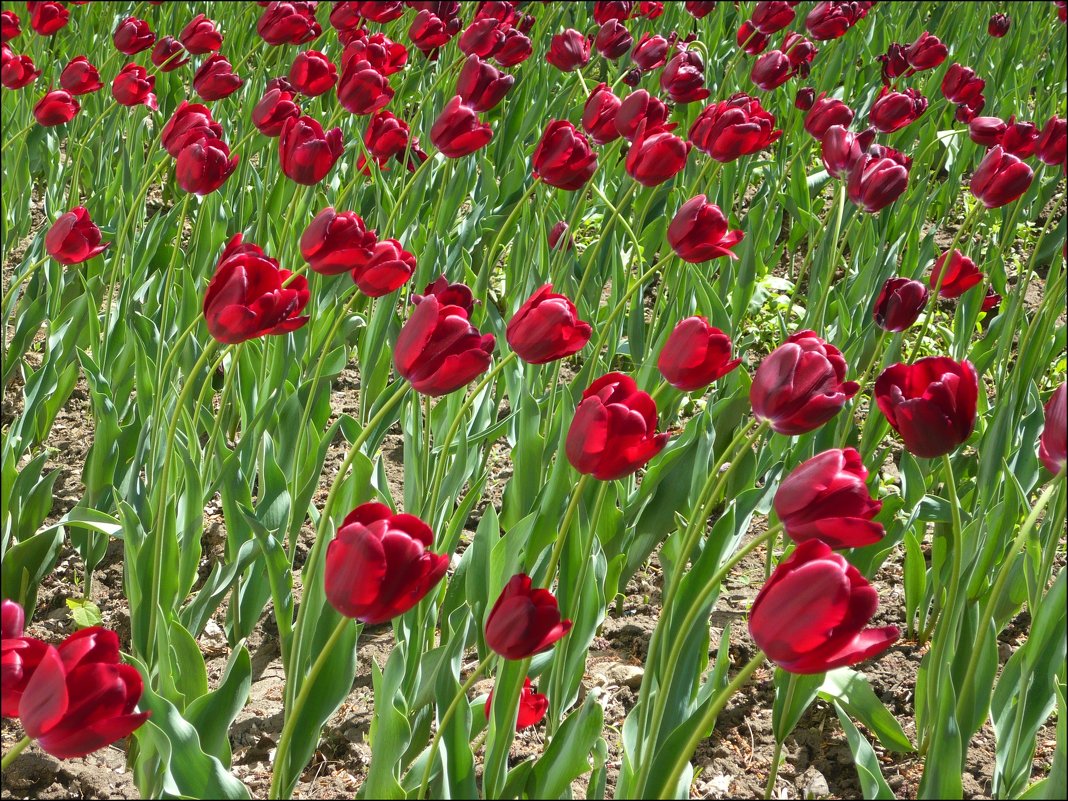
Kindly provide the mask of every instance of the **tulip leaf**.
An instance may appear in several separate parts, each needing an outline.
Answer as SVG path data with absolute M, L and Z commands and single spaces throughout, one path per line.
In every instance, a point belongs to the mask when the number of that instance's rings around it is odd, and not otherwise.
M 896 719 L 885 706 L 872 689 L 865 676 L 849 668 L 839 668 L 825 674 L 823 683 L 819 688 L 819 696 L 829 702 L 833 702 L 846 713 L 860 721 L 875 734 L 885 749 L 901 753 L 911 752 L 914 748 Z
M 593 769 L 590 758 L 600 737 L 603 723 L 603 708 L 596 693 L 589 693 L 581 707 L 565 719 L 540 758 L 535 762 L 527 788 L 529 797 L 553 799 L 563 797 L 573 781 Z
M 202 748 L 206 753 L 216 757 L 225 766 L 230 766 L 231 748 L 229 738 L 229 728 L 248 700 L 251 684 L 251 658 L 245 645 L 240 645 L 231 653 L 218 688 L 194 699 L 187 707 L 185 716 L 198 732 Z
M 835 710 L 852 752 L 864 799 L 895 799 L 893 792 L 884 779 L 877 757 L 871 745 L 852 722 L 849 715 L 839 704 L 835 703 Z
M 825 674 L 815 674 L 805 675 L 789 673 L 780 668 L 776 668 L 774 677 L 775 691 L 772 728 L 777 741 L 784 742 L 797 725 L 804 713 L 816 698 L 821 686 L 824 682 Z

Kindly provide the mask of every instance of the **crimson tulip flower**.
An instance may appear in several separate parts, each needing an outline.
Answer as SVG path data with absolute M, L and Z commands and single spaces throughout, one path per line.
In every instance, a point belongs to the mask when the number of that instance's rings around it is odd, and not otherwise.
M 812 87 L 801 87 L 795 95 L 794 105 L 798 110 L 807 111 L 811 110 L 816 100 L 815 91 Z M 824 95 L 821 92 L 821 99 Z
M 1068 125 L 1068 120 L 1054 115 L 1047 122 L 1040 133 L 1036 144 L 1035 153 L 1040 161 L 1050 166 L 1063 165 L 1066 160 Z
M 602 24 L 594 40 L 594 46 L 598 53 L 607 59 L 615 60 L 626 54 L 631 48 L 633 44 L 633 37 L 623 23 L 615 19 L 611 19 Z
M 821 139 L 821 158 L 828 174 L 836 178 L 846 178 L 857 164 L 864 160 L 875 135 L 875 129 L 870 129 L 859 134 L 854 134 L 841 125 L 831 125 Z
M 1062 383 L 1053 394 L 1044 407 L 1045 421 L 1039 441 L 1038 456 L 1044 467 L 1055 475 L 1065 470 L 1068 459 L 1068 431 L 1066 427 L 1066 416 L 1068 416 L 1068 385 Z
M 871 3 L 845 2 L 830 2 L 825 1 L 816 3 L 807 16 L 805 22 L 806 29 L 816 40 L 828 40 L 840 38 L 862 18 L 866 15 Z
M 542 364 L 558 360 L 574 354 L 583 349 L 589 340 L 592 332 L 590 324 L 579 319 L 575 304 L 565 295 L 552 292 L 552 284 L 544 284 L 517 310 L 507 325 L 506 334 L 508 344 L 519 357 L 530 364 Z
M 145 68 L 137 64 L 126 64 L 112 82 L 112 94 L 114 98 L 120 105 L 127 106 L 144 105 L 153 110 L 158 108 L 157 98 L 152 91 L 154 87 L 155 77 L 148 74 Z
M 730 337 L 718 328 L 710 325 L 705 317 L 693 316 L 679 322 L 668 337 L 659 355 L 657 365 L 660 372 L 668 383 L 680 390 L 689 392 L 701 389 L 734 370 L 741 362 L 741 358 L 731 359 L 732 343 Z
M 868 474 L 857 449 L 830 449 L 798 465 L 780 485 L 774 497 L 774 508 L 788 535 L 796 544 L 818 539 L 835 550 L 862 547 L 880 541 L 885 534 L 883 525 L 872 520 L 882 509 L 882 503 L 872 498 L 866 483 Z
M 487 145 L 493 136 L 493 130 L 489 125 L 481 122 L 474 110 L 464 105 L 462 97 L 455 95 L 445 106 L 431 128 L 431 141 L 447 158 L 460 158 L 474 152 Z
M 947 357 L 926 357 L 911 365 L 900 363 L 889 366 L 876 380 L 874 394 L 878 406 L 911 453 L 920 457 L 931 458 L 951 453 L 967 440 L 975 427 L 979 377 L 969 361 L 957 362 Z
M 426 159 L 426 154 L 419 148 L 417 139 L 410 139 L 409 125 L 388 111 L 382 110 L 372 116 L 364 137 L 365 147 L 380 169 L 386 169 L 386 164 L 391 157 L 405 164 L 410 171 L 414 170 L 416 165 Z M 357 169 L 364 174 L 369 174 L 370 170 L 362 153 L 357 164 Z
M 790 63 L 791 69 L 791 77 L 796 74 L 807 77 L 809 73 L 810 66 L 818 51 L 814 44 L 803 36 L 792 31 L 785 36 L 781 49 L 786 55 Z
M 514 76 L 503 73 L 487 62 L 483 61 L 476 56 L 469 56 L 460 72 L 457 82 L 456 92 L 463 99 L 464 103 L 478 112 L 488 111 L 499 105 L 514 83 Z
M 436 58 L 438 49 L 448 43 L 460 31 L 460 20 L 454 17 L 447 20 L 443 19 L 428 9 L 420 9 L 415 17 L 408 31 L 409 40 L 428 58 Z
M 268 91 L 254 108 L 252 112 L 252 119 L 255 126 L 262 134 L 273 138 L 279 136 L 286 120 L 299 118 L 302 112 L 300 106 L 295 102 L 294 95 L 289 92 L 276 88 Z
M 103 86 L 98 72 L 95 66 L 89 62 L 85 56 L 78 56 L 68 63 L 61 73 L 60 80 L 60 86 L 71 94 L 77 96 L 92 93 L 100 90 Z
M 527 677 L 524 682 L 519 701 L 516 731 L 535 726 L 544 718 L 548 710 L 548 697 L 533 690 L 531 679 Z M 487 698 L 484 709 L 488 721 L 490 717 L 493 694 L 492 690 Z
M 27 55 L 8 55 L 9 51 L 5 44 L 4 49 L 5 56 L 0 71 L 0 82 L 5 87 L 12 90 L 21 89 L 33 82 L 42 73 L 36 67 L 31 57 Z
M 78 206 L 58 218 L 50 228 L 45 237 L 45 247 L 50 256 L 65 265 L 75 265 L 88 260 L 104 251 L 111 243 L 101 242 L 102 234 L 90 217 L 86 207 Z
M 892 158 L 868 155 L 854 164 L 849 173 L 847 192 L 850 200 L 865 211 L 871 213 L 877 212 L 894 202 L 907 189 L 909 173 L 908 168 Z
M 157 40 L 152 50 L 150 58 L 153 64 L 162 72 L 171 72 L 190 62 L 189 56 L 182 57 L 186 51 L 179 41 L 171 36 L 166 36 Z
M 313 50 L 307 50 L 297 54 L 289 70 L 288 79 L 298 92 L 309 97 L 317 97 L 329 91 L 337 82 L 337 71 L 335 66 L 323 53 Z
M 177 158 L 175 170 L 176 181 L 183 190 L 201 196 L 207 195 L 221 187 L 236 169 L 239 159 L 236 155 L 232 157 L 228 146 L 220 139 L 207 137 L 198 139 L 183 147 Z
M 738 257 L 730 250 L 743 239 L 745 235 L 739 230 L 729 232 L 727 219 L 718 205 L 707 203 L 705 195 L 696 195 L 680 207 L 668 227 L 668 240 L 676 255 L 690 263 L 700 263 L 724 256 L 734 259 Z
M 929 282 L 932 290 L 939 286 L 941 280 L 939 295 L 944 298 L 952 299 L 960 297 L 964 292 L 980 283 L 984 277 L 972 260 L 964 256 L 960 250 L 954 249 L 951 254 L 948 250 L 941 254 L 933 264 Z
M 754 63 L 750 73 L 750 80 L 761 90 L 770 92 L 787 81 L 794 73 L 793 67 L 788 56 L 780 50 L 771 50 L 758 57 Z
M 869 111 L 869 122 L 880 132 L 889 133 L 899 130 L 918 119 L 926 110 L 929 101 L 915 89 L 907 89 L 901 92 L 890 91 L 885 87 Z
M 617 114 L 623 102 L 612 91 L 606 83 L 602 82 L 594 88 L 585 104 L 582 119 L 583 128 L 597 144 L 605 144 L 619 138 L 621 134 L 618 130 L 615 123 Z
M 410 610 L 440 581 L 449 565 L 449 556 L 432 553 L 433 533 L 425 522 L 412 514 L 394 514 L 386 504 L 372 502 L 360 505 L 346 516 L 327 549 L 324 577 L 324 587 L 327 600 L 341 614 L 369 625 L 384 623 Z
M 770 35 L 764 34 L 758 31 L 751 20 L 746 20 L 739 27 L 736 37 L 736 43 L 746 54 L 755 56 L 763 53 L 770 41 Z
M 237 90 L 242 85 L 243 80 L 233 72 L 230 62 L 223 55 L 215 54 L 206 59 L 196 72 L 193 79 L 193 88 L 202 99 L 210 101 L 225 98 Z
M 1001 13 L 996 13 L 990 17 L 988 24 L 988 34 L 994 38 L 1003 38 L 1008 32 L 1011 25 L 1011 20 L 1008 15 Z
M 927 288 L 921 281 L 893 276 L 885 282 L 876 300 L 873 310 L 873 319 L 881 329 L 891 332 L 902 332 L 914 324 L 926 306 L 930 294 Z
M 375 242 L 370 258 L 364 263 L 353 268 L 350 275 L 360 291 L 370 297 L 380 297 L 396 290 L 410 279 L 416 270 L 417 264 L 414 255 L 404 249 L 397 239 L 386 239 Z
M 120 23 L 113 33 L 113 41 L 116 48 L 121 52 L 127 55 L 134 55 L 151 47 L 155 41 L 155 36 L 146 21 L 133 17 L 128 17 Z
M 941 90 L 946 99 L 953 103 L 974 107 L 981 101 L 983 91 L 985 87 L 985 81 L 979 78 L 973 70 L 958 63 L 953 63 L 943 77 L 941 84 Z
M 769 423 L 772 430 L 783 435 L 799 435 L 815 430 L 836 415 L 842 407 L 860 388 L 856 382 L 844 381 L 848 366 L 840 351 L 809 329 L 792 335 L 761 362 L 754 376 L 750 391 L 750 400 L 755 417 Z
M 367 0 L 358 3 L 359 13 L 364 19 L 382 24 L 392 21 L 403 15 L 403 6 L 400 0 Z
M 550 41 L 549 49 L 546 55 L 546 61 L 564 73 L 580 69 L 588 63 L 590 59 L 591 40 L 575 29 L 568 28 L 562 32 L 553 36 Z
M 523 573 L 513 576 L 505 586 L 490 612 L 485 625 L 485 638 L 488 646 L 506 659 L 521 660 L 548 649 L 571 630 L 572 621 L 562 620 L 556 598 L 548 589 L 533 589 L 530 577 Z
M 2 602 L 2 629 L 0 635 L 0 713 L 4 717 L 18 717 L 20 700 L 27 685 L 50 646 L 36 638 L 24 636 L 25 617 L 22 606 L 5 598 Z
M 597 169 L 597 156 L 583 133 L 577 130 L 572 123 L 562 120 L 551 120 L 548 125 L 532 156 L 533 175 L 553 187 L 571 191 L 579 190 Z
M 669 433 L 656 433 L 658 418 L 655 402 L 647 393 L 640 391 L 632 378 L 621 373 L 611 372 L 594 381 L 584 392 L 569 429 L 565 445 L 566 457 L 578 472 L 591 475 L 602 481 L 614 480 L 634 473 L 662 450 L 669 439 Z
M 663 128 L 669 112 L 666 105 L 657 98 L 652 96 L 644 88 L 632 92 L 622 101 L 614 117 L 616 130 L 622 137 L 632 142 L 639 126 L 644 121 L 648 122 L 647 129 L 651 131 Z
M 323 275 L 339 275 L 365 265 L 372 257 L 377 239 L 374 232 L 367 229 L 364 220 L 353 211 L 338 213 L 330 206 L 318 213 L 302 234 L 300 241 L 301 254 L 312 270 Z
M 714 0 L 685 0 L 684 7 L 687 12 L 696 19 L 701 19 L 714 11 L 717 4 Z
M 448 305 L 460 307 L 469 317 L 478 301 L 474 298 L 471 288 L 462 283 L 451 283 L 442 275 L 426 286 L 421 294 L 414 294 L 411 301 L 417 305 L 426 297 L 431 296 L 435 297 L 440 305 L 444 306 Z
M 775 129 L 775 117 L 764 109 L 758 100 L 740 92 L 727 100 L 708 106 L 698 115 L 690 129 L 689 136 L 695 147 L 717 161 L 726 163 L 767 148 L 781 137 L 783 131 Z
M 222 34 L 218 30 L 215 22 L 208 18 L 204 13 L 195 16 L 183 29 L 179 35 L 182 44 L 189 53 L 196 55 L 201 55 L 217 51 L 221 48 L 223 40 Z
M 460 36 L 458 40 L 459 49 L 467 56 L 476 55 L 481 58 L 487 58 L 493 55 L 499 47 L 503 44 L 507 25 L 503 25 L 499 20 L 490 17 L 473 20 Z
M 1040 131 L 1034 123 L 1025 121 L 1016 121 L 1014 117 L 1009 118 L 997 144 L 1001 146 L 1004 151 L 1021 159 L 1025 159 L 1034 155 L 1040 135 Z
M 987 116 L 976 116 L 969 123 L 969 137 L 974 142 L 989 148 L 1000 144 L 1001 138 L 1008 126 L 1006 122 L 997 117 Z
M 1065 23 L 1068 18 L 1068 2 L 1065 0 L 1054 0 L 1054 4 L 1056 8 L 1058 18 L 1061 23 Z
M 505 33 L 502 43 L 493 52 L 493 59 L 502 67 L 516 66 L 529 58 L 533 51 L 530 39 L 516 28 L 509 28 Z
M 183 100 L 165 125 L 161 135 L 161 142 L 164 148 L 172 157 L 177 158 L 186 146 L 202 139 L 221 139 L 223 135 L 222 127 L 213 120 L 210 110 L 204 104 L 193 104 Z
M 593 3 L 593 17 L 596 23 L 603 25 L 610 21 L 624 21 L 633 16 L 633 10 L 634 3 L 621 0 L 599 0 Z
M 776 568 L 755 599 L 749 615 L 749 632 L 754 641 L 770 660 L 786 671 L 798 674 L 815 674 L 859 663 L 886 650 L 900 636 L 897 627 L 864 628 L 878 608 L 878 594 L 860 572 L 826 544 L 817 539 L 800 543 L 792 554 Z
M 568 232 L 569 226 L 565 221 L 561 220 L 554 224 L 548 235 L 548 245 L 551 250 L 556 250 L 562 248 L 565 250 L 572 250 L 574 246 L 574 239 Z
M 341 61 L 342 69 L 349 61 L 367 61 L 378 72 L 387 77 L 401 70 L 408 61 L 408 50 L 403 44 L 393 41 L 380 32 L 370 34 L 358 29 L 359 36 L 348 43 L 342 54 Z
M 631 59 L 642 71 L 647 72 L 662 67 L 666 63 L 668 51 L 672 41 L 659 34 L 645 33 L 633 48 Z
M 69 11 L 62 2 L 34 2 L 27 4 L 30 15 L 30 26 L 38 34 L 42 36 L 51 36 L 68 24 L 69 18 Z
M 991 317 L 995 315 L 1000 311 L 1000 307 L 1003 300 L 1001 296 L 995 292 L 993 287 L 990 286 L 981 306 L 981 311 Z
M 394 92 L 387 78 L 368 61 L 352 59 L 345 63 L 337 88 L 338 98 L 342 106 L 351 113 L 359 115 L 367 115 L 372 114 L 387 105 L 394 96 Z
M 434 397 L 445 395 L 463 387 L 489 368 L 495 341 L 493 334 L 482 335 L 469 321 L 467 312 L 459 306 L 442 305 L 434 295 L 424 295 L 399 333 L 394 352 L 394 363 L 398 374 L 409 381 L 417 392 Z
M 936 37 L 925 31 L 905 52 L 906 59 L 913 71 L 918 72 L 935 68 L 943 63 L 948 54 L 948 47 Z
M 854 117 L 854 111 L 843 102 L 835 98 L 828 98 L 825 93 L 821 93 L 819 97 L 814 101 L 804 120 L 804 128 L 814 139 L 821 140 L 831 126 L 841 126 L 847 129 Z
M 0 13 L 0 42 L 6 43 L 19 36 L 21 33 L 20 19 L 14 11 L 6 10 Z
M 682 104 L 703 100 L 709 96 L 711 92 L 703 85 L 705 80 L 703 63 L 696 50 L 681 50 L 668 61 L 660 76 L 660 88 L 667 92 L 675 103 Z
M 757 3 L 752 13 L 751 21 L 755 28 L 762 33 L 768 35 L 773 34 L 789 26 L 795 18 L 794 4 L 780 0 L 769 2 L 765 0 Z
M 306 185 L 313 185 L 320 182 L 332 168 L 343 151 L 342 134 L 340 127 L 324 132 L 320 123 L 311 116 L 288 118 L 283 125 L 279 140 L 279 157 L 283 173 L 293 181 Z
M 315 18 L 313 9 L 305 3 L 275 1 L 268 4 L 257 23 L 257 31 L 267 44 L 274 46 L 289 44 L 297 45 L 306 43 L 318 37 L 322 32 L 321 27 Z
M 637 182 L 648 187 L 661 184 L 673 177 L 685 167 L 688 154 L 693 145 L 664 129 L 654 130 L 649 129 L 647 120 L 643 120 L 638 127 L 631 147 L 627 154 L 625 165 L 627 173 Z
M 1033 181 L 1033 172 L 1029 166 L 1017 157 L 1005 152 L 1001 146 L 994 146 L 986 155 L 972 176 L 970 186 L 973 195 L 982 202 L 986 208 L 999 208 L 1017 199 L 1027 191 Z
M 333 3 L 329 17 L 330 24 L 339 32 L 355 30 L 360 27 L 362 20 L 360 12 L 360 3 L 349 0 Z
M 70 122 L 80 110 L 80 104 L 76 101 L 71 93 L 65 90 L 54 90 L 45 94 L 34 106 L 33 113 L 36 120 L 41 126 L 50 127 Z

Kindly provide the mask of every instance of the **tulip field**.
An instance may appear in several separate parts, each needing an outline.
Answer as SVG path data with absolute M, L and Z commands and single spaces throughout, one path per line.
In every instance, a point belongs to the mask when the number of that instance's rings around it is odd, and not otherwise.
M 947 798 L 1054 799 L 1068 793 L 1068 638 L 1066 376 L 1066 2 L 134 2 L 3 2 L 2 89 L 2 793 L 4 798 Z

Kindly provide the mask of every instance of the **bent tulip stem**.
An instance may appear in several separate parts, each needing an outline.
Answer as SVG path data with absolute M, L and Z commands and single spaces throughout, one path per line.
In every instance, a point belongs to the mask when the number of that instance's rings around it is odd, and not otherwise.
M 18 742 L 5 754 L 0 762 L 0 768 L 7 770 L 16 757 L 32 743 L 32 737 L 25 736 Z

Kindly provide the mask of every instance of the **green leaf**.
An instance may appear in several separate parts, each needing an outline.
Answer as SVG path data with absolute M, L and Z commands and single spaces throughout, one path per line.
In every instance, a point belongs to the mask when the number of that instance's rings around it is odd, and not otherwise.
M 852 722 L 848 714 L 839 704 L 835 703 L 835 710 L 848 742 L 853 755 L 864 799 L 893 799 L 895 796 L 883 777 L 876 755 L 871 745 Z
M 81 629 L 100 625 L 102 621 L 102 616 L 98 606 L 94 603 L 86 599 L 69 598 L 65 601 L 67 606 L 71 611 L 71 617 L 77 627 Z
M 823 700 L 832 701 L 843 708 L 850 716 L 861 722 L 876 735 L 883 747 L 889 750 L 901 753 L 912 752 L 914 748 L 898 722 L 873 691 L 864 675 L 849 668 L 840 668 L 827 673 L 818 691 Z
M 600 737 L 603 723 L 603 709 L 595 693 L 589 693 L 581 707 L 566 718 L 541 757 L 535 763 L 527 788 L 530 797 L 552 799 L 564 797 L 572 782 L 593 768 L 590 757 Z

